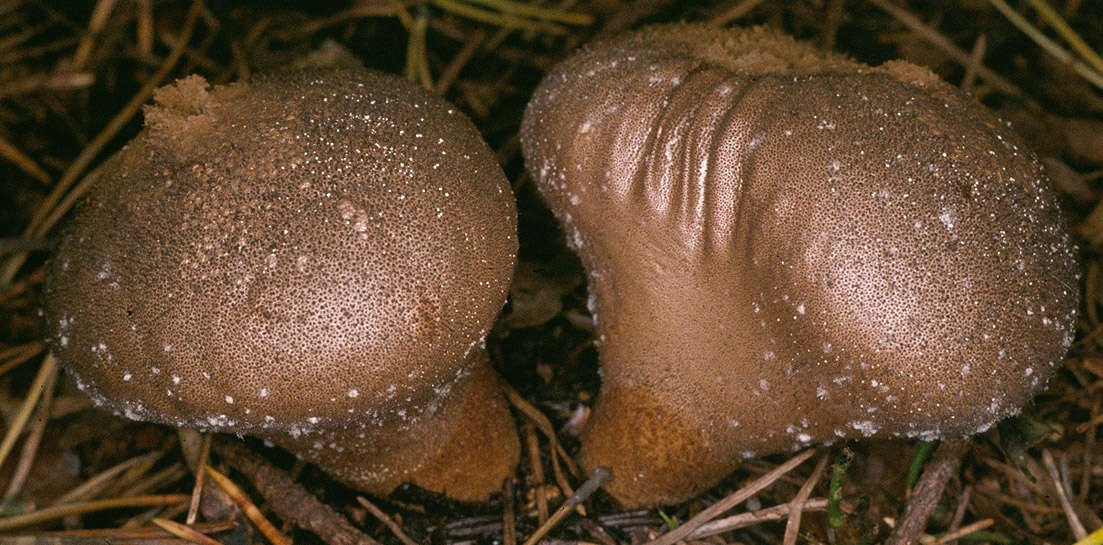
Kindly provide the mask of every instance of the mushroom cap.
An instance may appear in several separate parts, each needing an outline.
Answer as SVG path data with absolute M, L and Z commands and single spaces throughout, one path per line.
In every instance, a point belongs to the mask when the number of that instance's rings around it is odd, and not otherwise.
M 839 438 L 879 436 L 952 437 L 976 433 L 1016 411 L 1044 385 L 1071 345 L 1078 297 L 1076 258 L 1055 196 L 1033 155 L 987 110 L 925 69 L 896 60 L 874 69 L 764 29 L 727 30 L 695 25 L 658 26 L 586 48 L 548 74 L 527 108 L 521 134 L 527 165 L 588 270 L 601 357 L 603 385 L 581 449 L 584 466 L 611 465 L 615 478 L 609 489 L 628 506 L 681 501 L 717 482 L 739 459 Z
M 103 166 L 97 185 L 70 219 L 47 275 L 45 312 L 53 349 L 83 390 L 99 404 L 131 418 L 218 431 L 304 434 L 317 430 L 399 427 L 434 413 L 455 384 L 470 372 L 486 333 L 504 303 L 517 249 L 515 206 L 507 180 L 473 125 L 445 101 L 393 76 L 362 70 L 307 70 L 260 76 L 249 82 L 211 88 L 197 75 L 157 91 L 157 105 L 147 108 L 145 130 Z

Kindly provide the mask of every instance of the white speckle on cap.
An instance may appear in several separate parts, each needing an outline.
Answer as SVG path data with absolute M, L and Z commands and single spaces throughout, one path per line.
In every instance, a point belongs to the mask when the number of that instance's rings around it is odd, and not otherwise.
M 860 432 L 867 437 L 873 436 L 878 431 L 878 426 L 872 421 L 867 420 L 863 421 L 853 421 L 846 424 L 853 429 Z

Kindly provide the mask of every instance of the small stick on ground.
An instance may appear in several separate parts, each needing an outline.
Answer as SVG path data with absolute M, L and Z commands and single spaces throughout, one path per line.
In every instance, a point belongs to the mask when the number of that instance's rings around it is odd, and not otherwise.
M 50 240 L 43 239 L 0 238 L 0 256 L 18 252 L 32 252 L 52 249 L 52 244 Z
M 600 467 L 593 471 L 589 479 L 582 484 L 556 511 L 523 545 L 534 545 L 563 519 L 572 509 L 581 504 L 591 495 L 606 482 L 612 479 L 612 473 L 608 468 Z
M 67 530 L 36 532 L 36 536 L 43 538 L 60 538 L 64 537 L 87 538 L 94 543 L 93 538 L 99 538 L 99 545 L 105 545 L 109 543 L 115 543 L 119 540 L 154 540 L 160 538 L 168 537 L 166 531 L 159 527 L 144 526 L 146 527 L 123 529 L 119 528 Z M 190 527 L 194 530 L 206 535 L 219 533 L 234 529 L 237 525 L 234 521 L 226 520 L 215 522 L 198 523 Z M 7 539 L 13 536 L 3 536 Z M 43 543 L 39 541 L 33 543 Z
M 793 504 L 790 502 L 747 513 L 742 513 L 721 519 L 716 519 L 701 526 L 687 537 L 686 540 L 698 540 L 718 534 L 763 523 L 783 520 L 790 516 Z M 807 512 L 822 512 L 827 510 L 828 502 L 827 498 L 812 498 L 803 503 L 801 510 Z
M 46 265 L 44 264 L 34 269 L 28 274 L 18 279 L 11 279 L 4 281 L 0 277 L 0 287 L 8 286 L 6 290 L 0 290 L 0 304 L 5 305 L 18 301 L 28 296 L 38 297 L 31 292 L 34 287 L 41 285 L 45 278 L 46 274 Z M 2 366 L 3 372 L 6 373 L 14 366 L 20 364 L 14 364 L 9 361 Z M 32 357 L 38 353 L 28 356 Z M 6 256 L 0 256 L 6 259 Z
M 187 525 L 163 518 L 154 517 L 151 521 L 156 525 L 171 534 L 180 538 L 199 545 L 221 545 L 219 542 L 201 533 Z
M 50 419 L 50 414 L 58 373 L 51 373 L 44 388 L 34 422 L 29 433 L 23 444 L 19 460 L 11 477 L 6 491 L 2 501 L 6 503 L 15 499 L 21 491 L 30 473 L 43 438 L 46 426 Z
M 1085 433 L 1083 453 L 1081 478 L 1077 495 L 1077 504 L 1086 504 L 1092 481 L 1093 455 L 1096 445 L 1096 433 L 1097 427 L 1093 425 L 1083 430 L 1078 426 L 1076 431 Z M 1096 397 L 1092 411 L 1092 420 L 1102 414 L 1101 409 L 1103 409 L 1103 398 Z
M 1088 535 L 1075 510 L 1069 499 L 1069 494 L 1065 487 L 1051 452 L 1046 448 L 1042 453 L 1043 464 L 1052 481 L 1058 499 L 1062 509 L 1068 521 L 1069 526 L 1074 536 L 1078 541 L 1084 539 Z
M 9 423 L 9 427 L 0 444 L 0 466 L 2 466 L 8 455 L 14 447 L 32 413 L 37 405 L 39 398 L 46 388 L 47 384 L 56 379 L 57 363 L 52 353 L 48 353 L 43 361 L 27 395 L 15 416 Z
M 377 541 L 357 529 L 344 517 L 318 499 L 280 470 L 259 459 L 243 445 L 227 440 L 219 440 L 214 443 L 215 451 L 248 478 L 278 516 L 316 534 L 331 545 L 380 545 Z
M 151 474 L 145 473 L 135 478 L 133 483 L 125 483 L 127 487 L 116 490 L 108 490 L 107 498 L 112 496 L 123 497 L 151 494 L 188 476 L 188 471 L 183 463 L 175 463 Z M 124 483 L 120 479 L 120 484 Z
M 206 473 L 203 471 L 195 471 L 195 483 L 193 487 L 192 497 L 185 521 L 189 526 L 195 522 L 198 512 L 205 481 L 204 477 Z M 197 468 L 202 468 L 208 464 L 212 437 L 212 433 L 203 433 L 198 460 Z
M 953 517 L 949 529 L 951 533 L 956 532 L 959 528 L 964 518 L 964 516 L 971 500 L 972 491 L 973 489 L 972 485 L 966 485 L 960 497 Z
M 32 358 L 45 349 L 45 344 L 41 341 L 33 341 L 26 344 L 15 346 L 0 350 L 0 375 L 4 374 L 11 369 Z M 4 239 L 0 238 L 0 253 L 2 253 L 8 243 L 15 243 L 17 239 Z
M 743 0 L 726 10 L 721 14 L 709 21 L 709 24 L 716 26 L 726 26 L 731 23 L 746 16 L 749 12 L 762 3 L 762 0 Z
M 596 37 L 607 37 L 626 30 L 638 22 L 650 16 L 671 4 L 673 0 L 634 0 L 622 6 L 613 16 L 609 17 Z
M 291 545 L 291 541 L 277 530 L 274 526 L 260 511 L 244 491 L 226 476 L 208 465 L 202 467 L 216 483 L 228 494 L 239 507 L 245 515 L 268 540 L 274 545 Z
M 703 510 L 684 524 L 673 530 L 646 544 L 647 545 L 671 545 L 682 540 L 702 525 L 746 500 L 763 489 L 771 485 L 790 471 L 808 459 L 815 453 L 815 449 L 809 449 L 790 459 L 772 471 L 760 477 L 746 486 Z
M 533 489 L 537 512 L 538 525 L 543 525 L 549 517 L 549 509 L 544 487 L 545 483 L 545 476 L 539 449 L 539 441 L 534 427 L 531 422 L 525 422 L 522 427 L 526 448 L 530 457 L 530 485 Z
M 164 451 L 154 451 L 130 459 L 120 463 L 89 478 L 83 483 L 54 500 L 51 506 L 58 506 L 77 502 L 86 501 L 98 495 L 112 484 L 120 475 L 136 466 L 155 463 L 160 457 L 164 455 Z
M 50 507 L 29 513 L 0 519 L 0 531 L 7 531 L 13 529 L 36 524 L 72 515 L 117 508 L 132 507 L 164 506 L 175 505 L 186 502 L 190 497 L 184 494 L 167 494 L 163 495 L 126 497 L 98 500 L 84 503 L 70 504 Z
M 0 136 L 0 156 L 14 164 L 25 173 L 48 187 L 51 183 L 51 177 L 34 159 L 22 151 L 14 144 Z
M 138 0 L 138 11 L 136 25 L 136 48 L 139 55 L 145 58 L 151 58 L 153 55 L 153 49 L 155 37 L 153 7 L 153 0 Z
M 558 465 L 556 455 L 557 453 L 572 475 L 578 477 L 581 473 L 576 464 L 559 442 L 555 429 L 550 420 L 508 383 L 503 380 L 499 380 L 510 404 L 528 418 L 547 438 L 551 446 L 553 465 Z M 565 493 L 570 494 L 571 490 L 568 484 L 564 482 L 559 483 Z
M 98 0 L 89 21 L 87 31 L 78 46 L 70 63 L 74 71 L 79 71 L 83 69 L 90 57 L 96 41 L 106 26 L 110 16 L 116 4 L 115 0 Z
M 979 34 L 975 40 L 969 58 L 969 63 L 965 65 L 966 70 L 962 79 L 961 88 L 965 91 L 971 93 L 976 81 L 978 68 L 983 61 L 984 54 L 986 50 L 986 38 L 984 34 Z
M 815 467 L 812 474 L 799 490 L 798 493 L 790 503 L 789 515 L 782 544 L 784 545 L 795 545 L 798 539 L 802 513 L 804 504 L 806 503 L 813 489 L 821 478 L 827 463 L 829 456 L 825 455 L 820 460 Z
M 935 541 L 930 545 L 943 545 L 954 541 L 965 536 L 989 527 L 994 523 L 994 519 L 989 518 L 974 522 L 959 529 L 950 532 Z
M 479 46 L 485 41 L 487 36 L 485 31 L 478 29 L 468 36 L 459 52 L 451 59 L 442 72 L 436 84 L 435 92 L 443 96 L 457 79 L 462 70 L 475 54 L 478 50 Z
M 411 539 L 393 519 L 366 498 L 358 495 L 357 501 L 378 519 L 383 522 L 400 541 L 406 545 L 419 545 L 415 541 Z
M 502 494 L 503 504 L 503 514 L 502 539 L 503 545 L 517 545 L 517 538 L 515 508 L 514 489 L 514 478 L 511 476 L 504 481 Z
M 581 472 L 574 461 L 567 453 L 559 442 L 555 429 L 548 418 L 518 392 L 506 380 L 499 380 L 502 389 L 511 405 L 527 417 L 530 422 L 546 436 L 548 440 L 553 472 L 556 482 L 563 494 L 568 496 L 573 495 L 574 491 L 562 469 L 562 465 L 566 465 L 571 474 L 576 477 L 580 476 Z M 533 467 L 539 467 L 538 463 Z
M 830 0 L 827 5 L 824 15 L 824 22 L 822 30 L 821 46 L 825 50 L 831 51 L 835 48 L 838 32 L 845 10 L 845 0 Z
M 971 62 L 969 53 L 956 46 L 951 40 L 935 29 L 923 23 L 918 17 L 886 0 L 867 0 L 891 15 L 925 40 L 944 52 L 960 64 L 966 67 Z M 1027 96 L 1022 89 L 1010 81 L 978 62 L 975 66 L 977 73 L 993 87 L 1006 94 L 1018 96 Z
M 923 531 L 942 494 L 944 488 L 949 479 L 954 475 L 969 445 L 967 440 L 945 441 L 939 446 L 915 487 L 913 494 L 886 545 L 904 545 L 916 543 L 919 536 Z
M 1045 496 L 1049 494 L 1038 483 L 1024 475 L 1019 469 L 1003 462 L 990 458 L 983 458 L 982 462 L 999 472 L 1010 481 L 1016 485 L 1022 485 L 1030 492 L 1039 496 Z

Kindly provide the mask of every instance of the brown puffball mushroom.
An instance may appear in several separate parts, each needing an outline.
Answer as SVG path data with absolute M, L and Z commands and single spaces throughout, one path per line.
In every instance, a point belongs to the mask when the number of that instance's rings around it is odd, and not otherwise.
M 1072 340 L 1077 300 L 1077 265 L 1057 201 L 1037 162 L 1005 125 L 981 106 L 925 69 L 898 60 L 871 68 L 764 29 L 730 30 L 691 25 L 659 26 L 586 48 L 554 69 L 537 89 L 523 120 L 522 139 L 527 165 L 586 267 L 600 350 L 602 385 L 593 415 L 582 437 L 581 459 L 586 467 L 610 466 L 614 474 L 609 490 L 627 506 L 679 502 L 713 485 L 745 458 L 841 438 L 881 437 L 949 438 L 979 433 L 1025 404 L 1060 364 Z
M 260 437 L 275 442 L 353 486 L 373 494 L 387 494 L 404 481 L 466 501 L 482 501 L 498 489 L 519 458 L 519 446 L 511 416 L 483 347 L 484 338 L 504 303 L 517 251 L 515 205 L 507 180 L 471 122 L 444 101 L 394 76 L 362 70 L 317 70 L 272 74 L 245 83 L 211 87 L 198 75 L 158 90 L 141 134 L 103 166 L 98 184 L 72 217 L 48 272 L 45 309 L 53 350 L 81 387 L 97 404 L 133 419 Z

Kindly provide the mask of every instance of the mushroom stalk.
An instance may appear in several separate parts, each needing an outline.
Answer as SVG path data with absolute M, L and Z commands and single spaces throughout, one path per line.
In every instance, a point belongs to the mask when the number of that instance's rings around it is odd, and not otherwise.
M 446 493 L 455 499 L 474 502 L 483 500 L 496 490 L 488 486 L 500 483 L 513 469 L 519 458 L 512 439 L 513 429 L 501 416 L 510 412 L 485 351 L 479 351 L 471 360 L 471 375 L 463 378 L 433 411 L 425 411 L 405 422 L 395 421 L 382 424 L 404 430 L 402 434 L 387 438 L 371 433 L 349 433 L 347 426 L 294 437 L 284 433 L 258 433 L 258 437 L 269 440 L 326 470 L 339 480 L 363 491 L 382 496 L 406 482 L 417 484 L 427 489 Z M 488 488 L 480 487 L 471 492 L 474 483 L 485 483 Z

